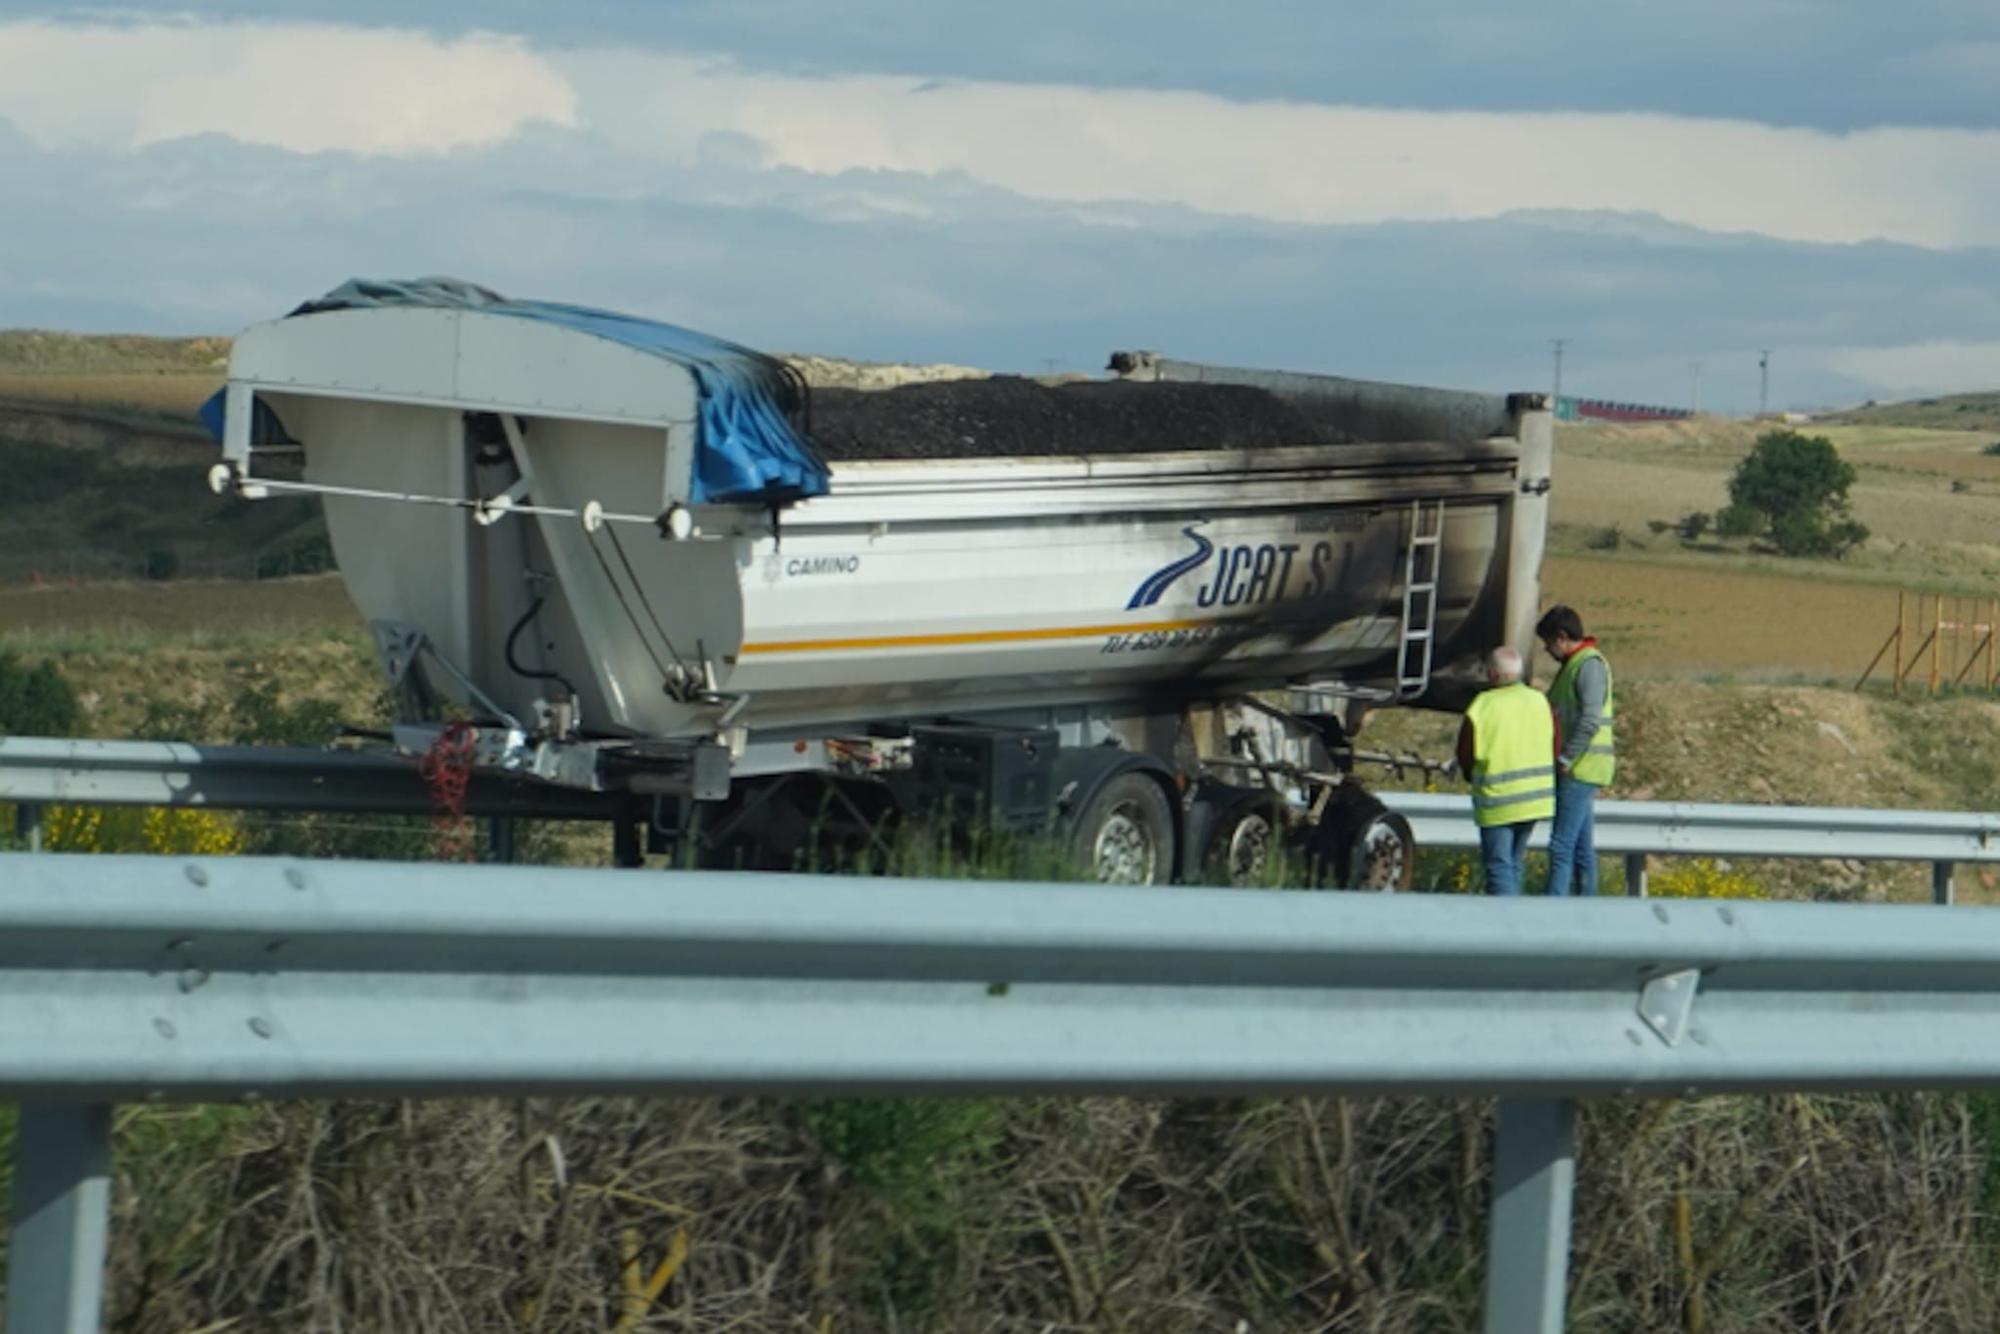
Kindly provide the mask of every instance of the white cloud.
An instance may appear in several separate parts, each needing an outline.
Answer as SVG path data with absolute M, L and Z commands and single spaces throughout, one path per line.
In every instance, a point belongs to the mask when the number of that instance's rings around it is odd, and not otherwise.
M 1882 239 L 1940 248 L 2000 243 L 2000 131 L 1883 127 L 1842 134 L 1744 121 L 1594 112 L 1467 112 L 1229 99 L 1206 93 L 860 75 L 820 77 L 754 71 L 719 58 L 635 49 L 532 50 L 521 40 L 477 35 L 447 41 L 405 30 L 244 23 L 99 25 L 22 21 L 0 24 L 0 113 L 42 144 L 130 148 L 207 133 L 293 151 L 405 156 L 498 145 L 538 122 L 585 132 L 625 155 L 636 178 L 649 164 L 712 165 L 719 150 L 744 170 L 788 168 L 824 176 L 865 170 L 958 177 L 1034 200 L 1076 206 L 1149 204 L 1291 224 L 1359 224 L 1487 218 L 1525 209 L 1638 212 L 1713 232 L 1748 232 L 1797 241 L 1848 243 Z
M 652 53 L 579 52 L 553 57 L 581 88 L 585 121 L 633 150 L 685 161 L 691 137 L 720 130 L 749 136 L 763 145 L 768 163 L 825 174 L 857 169 L 963 174 L 1032 198 L 1079 203 L 1113 198 L 1307 225 L 1482 218 L 1524 208 L 1644 212 L 1703 229 L 1836 244 L 1885 239 L 1939 248 L 2000 242 L 2000 132 L 1888 127 L 1841 134 L 1747 122 L 1644 114 L 1457 112 L 1232 100 L 1201 93 L 856 76 L 812 78 L 747 71 L 719 61 Z
M 97 26 L 28 21 L 0 24 L 0 115 L 44 146 L 138 147 L 207 133 L 301 153 L 334 151 L 363 155 L 416 155 L 499 144 L 533 121 L 575 126 L 576 98 L 568 82 L 518 40 L 479 34 L 445 42 L 417 32 L 333 26 L 256 24 Z

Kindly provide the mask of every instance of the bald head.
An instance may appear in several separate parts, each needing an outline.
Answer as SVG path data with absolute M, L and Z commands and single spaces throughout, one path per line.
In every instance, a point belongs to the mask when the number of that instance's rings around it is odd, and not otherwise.
M 1523 662 L 1520 654 L 1514 648 L 1502 646 L 1493 650 L 1486 659 L 1486 669 L 1489 683 L 1496 686 L 1519 682 L 1523 672 Z

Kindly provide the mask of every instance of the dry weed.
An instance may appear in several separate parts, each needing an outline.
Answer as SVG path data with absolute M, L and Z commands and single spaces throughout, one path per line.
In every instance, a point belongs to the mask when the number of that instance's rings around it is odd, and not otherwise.
M 224 1142 L 158 1170 L 155 1155 L 120 1172 L 112 1310 L 118 1329 L 141 1334 L 203 1328 L 367 1334 L 559 1330 L 1118 1332 L 1157 1334 L 1235 1329 L 1409 1334 L 1477 1329 L 1485 1243 L 1488 1104 L 1434 1100 L 1140 1101 L 1093 1099 L 1001 1103 L 1002 1135 L 959 1163 L 939 1154 L 927 1183 L 890 1190 L 864 1185 L 816 1144 L 797 1105 L 727 1100 L 297 1105 L 240 1112 Z M 1958 1098 L 1939 1095 L 1591 1105 L 1583 1121 L 1572 1281 L 1572 1330 L 1745 1334 L 1750 1331 L 1981 1330 L 2000 1327 L 2000 1290 L 1977 1234 L 1985 1149 Z

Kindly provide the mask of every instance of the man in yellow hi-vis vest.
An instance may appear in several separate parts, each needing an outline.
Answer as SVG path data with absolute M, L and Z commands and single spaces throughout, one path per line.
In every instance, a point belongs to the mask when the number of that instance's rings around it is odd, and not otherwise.
M 1471 782 L 1474 817 L 1479 829 L 1487 892 L 1500 896 L 1521 895 L 1523 861 L 1535 822 L 1555 815 L 1555 725 L 1547 698 L 1522 681 L 1523 665 L 1519 652 L 1505 647 L 1494 650 L 1486 660 L 1489 688 L 1478 695 L 1467 709 L 1457 742 L 1459 769 Z
M 1594 846 L 1594 800 L 1599 789 L 1611 783 L 1615 770 L 1613 674 L 1595 639 L 1587 636 L 1578 613 L 1566 605 L 1550 607 L 1538 623 L 1536 633 L 1560 667 L 1547 692 L 1557 720 L 1561 742 L 1557 760 L 1556 810 L 1549 837 L 1549 895 L 1595 895 L 1598 890 L 1598 869 Z

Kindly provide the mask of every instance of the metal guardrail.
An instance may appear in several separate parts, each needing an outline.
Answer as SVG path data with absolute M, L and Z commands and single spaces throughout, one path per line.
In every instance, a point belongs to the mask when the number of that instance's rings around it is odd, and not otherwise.
M 2000 916 L 1900 906 L 1534 900 L 944 883 L 715 873 L 0 854 L 0 1096 L 24 1100 L 10 1270 L 9 1329 L 95 1331 L 103 1254 L 108 1104 L 124 1099 L 592 1093 L 1064 1092 L 1501 1094 L 1486 1325 L 1493 1333 L 1561 1329 L 1577 1095 L 1930 1088 L 2000 1082 Z
M 427 814 L 435 808 L 413 762 L 383 753 L 275 747 L 223 747 L 182 743 L 0 738 L 0 802 L 196 806 L 237 809 Z M 1646 855 L 1929 861 L 1941 901 L 1949 901 L 1951 866 L 1963 862 L 2000 863 L 2000 813 L 1602 800 L 1596 804 L 1595 843 L 1600 854 L 1625 857 L 1628 885 L 1643 895 Z M 617 820 L 629 812 L 623 798 L 480 774 L 468 792 L 467 813 L 477 816 Z M 1478 840 L 1468 799 L 1461 795 L 1387 792 L 1379 796 L 1409 821 L 1419 846 L 1475 849 Z M 1536 830 L 1534 847 L 1546 846 L 1547 823 Z
M 1954 895 L 1953 870 L 1958 863 L 2000 863 L 2000 813 L 1911 811 L 1852 808 L 1600 800 L 1595 805 L 1594 844 L 1600 856 L 1623 856 L 1628 891 L 1642 897 L 1646 891 L 1646 858 L 1650 855 L 1921 861 L 1931 863 L 1934 901 L 1949 904 Z M 1445 794 L 1380 793 L 1381 800 L 1408 819 L 1419 847 L 1477 848 L 1478 836 L 1467 797 Z M 1531 847 L 1546 847 L 1549 829 L 1546 821 L 1536 827 Z
M 0 801 L 27 804 L 135 805 L 382 814 L 430 814 L 436 808 L 414 762 L 388 753 L 271 746 L 214 746 L 175 742 L 102 741 L 0 736 Z M 467 792 L 466 814 L 477 816 L 564 819 L 611 819 L 624 808 L 617 797 L 477 774 Z
M 2000 862 L 2000 813 L 1912 811 L 1853 808 L 1600 800 L 1595 804 L 1595 843 L 1599 853 L 1973 862 Z M 1421 845 L 1475 847 L 1479 844 L 1468 798 L 1446 794 L 1378 793 L 1383 801 L 1408 819 Z M 1546 846 L 1548 826 L 1538 826 L 1532 846 Z

